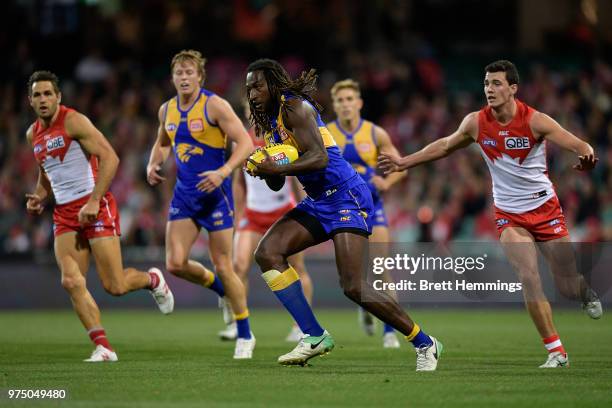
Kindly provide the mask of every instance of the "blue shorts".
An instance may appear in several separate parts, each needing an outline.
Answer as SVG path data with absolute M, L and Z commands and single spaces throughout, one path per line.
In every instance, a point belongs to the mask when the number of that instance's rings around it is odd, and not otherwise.
M 320 242 L 326 241 L 336 234 L 342 232 L 352 232 L 368 237 L 371 233 L 371 228 L 367 219 L 372 212 L 372 197 L 368 186 L 359 178 L 358 182 L 347 183 L 347 185 L 333 189 L 327 194 L 315 200 L 308 196 L 286 215 L 296 220 L 311 232 L 314 238 Z
M 210 193 L 201 193 L 197 191 L 195 193 L 187 194 L 183 191 L 175 188 L 173 197 L 169 209 L 168 220 L 172 221 L 189 218 L 193 220 L 196 224 L 204 228 L 209 232 L 231 228 L 233 227 L 233 201 L 231 191 L 227 186 L 223 185 Z
M 372 216 L 368 218 L 371 227 L 381 226 L 384 227 L 388 227 L 388 221 L 385 213 L 383 200 L 379 198 L 379 199 L 375 200 L 373 205 L 373 209 Z

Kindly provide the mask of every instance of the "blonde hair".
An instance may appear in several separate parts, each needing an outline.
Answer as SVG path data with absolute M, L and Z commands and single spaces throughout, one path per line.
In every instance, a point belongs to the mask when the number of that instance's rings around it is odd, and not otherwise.
M 204 58 L 200 52 L 195 50 L 190 49 L 188 50 L 182 50 L 178 53 L 173 56 L 171 63 L 171 72 L 173 72 L 176 65 L 188 61 L 193 62 L 197 68 L 199 73 L 202 78 L 200 85 L 204 85 L 203 84 L 205 77 L 205 71 L 204 67 L 206 63 L 206 58 Z
M 331 90 L 331 95 L 333 99 L 339 91 L 345 89 L 351 89 L 355 91 L 360 98 L 360 88 L 359 83 L 355 81 L 352 79 L 347 79 L 336 82 L 332 87 Z

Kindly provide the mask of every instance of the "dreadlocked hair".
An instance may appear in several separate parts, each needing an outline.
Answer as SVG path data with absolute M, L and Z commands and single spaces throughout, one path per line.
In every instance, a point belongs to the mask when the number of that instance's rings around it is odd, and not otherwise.
M 298 78 L 292 79 L 288 73 L 280 63 L 271 59 L 258 59 L 248 66 L 247 72 L 261 71 L 265 78 L 273 105 L 273 109 L 276 110 L 280 107 L 284 109 L 281 102 L 281 98 L 284 93 L 289 93 L 304 99 L 314 106 L 320 112 L 323 107 L 313 99 L 313 94 L 317 91 L 316 84 L 318 77 L 315 70 L 303 71 Z M 262 136 L 267 132 L 272 132 L 269 118 L 266 112 L 258 112 L 249 100 L 250 109 L 251 113 L 249 119 L 251 125 L 255 127 L 258 138 Z

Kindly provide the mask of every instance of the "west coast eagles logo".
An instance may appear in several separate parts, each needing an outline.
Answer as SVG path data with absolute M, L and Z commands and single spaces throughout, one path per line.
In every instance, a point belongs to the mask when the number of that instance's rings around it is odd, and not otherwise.
M 202 148 L 185 143 L 179 143 L 176 147 L 176 153 L 180 161 L 184 163 L 188 162 L 191 157 L 197 155 L 203 155 L 204 152 Z

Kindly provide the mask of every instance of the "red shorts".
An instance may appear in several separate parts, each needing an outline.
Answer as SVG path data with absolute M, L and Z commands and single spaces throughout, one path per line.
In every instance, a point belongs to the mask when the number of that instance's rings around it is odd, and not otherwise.
M 262 235 L 266 233 L 269 228 L 280 218 L 287 212 L 295 207 L 295 204 L 290 203 L 285 206 L 271 212 L 260 212 L 251 210 L 246 207 L 244 217 L 239 221 L 238 231 L 252 231 Z
M 554 196 L 539 207 L 533 210 L 524 213 L 518 214 L 509 213 L 495 207 L 495 220 L 498 232 L 500 236 L 504 229 L 510 227 L 521 227 L 530 232 L 536 241 L 547 241 L 567 236 L 568 232 L 564 216 L 557 197 Z
M 67 232 L 73 232 L 81 233 L 85 239 L 89 239 L 112 236 L 120 236 L 119 215 L 114 197 L 109 191 L 100 201 L 100 209 L 96 221 L 85 226 L 81 226 L 78 221 L 78 214 L 81 208 L 85 205 L 89 198 L 89 195 L 68 203 L 55 206 L 53 217 L 54 225 L 54 236 L 56 237 Z

